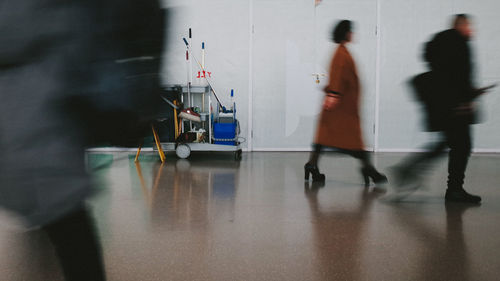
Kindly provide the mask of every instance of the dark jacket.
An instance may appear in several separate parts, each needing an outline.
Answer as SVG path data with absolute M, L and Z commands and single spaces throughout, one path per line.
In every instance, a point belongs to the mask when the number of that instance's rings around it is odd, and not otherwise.
M 424 101 L 427 113 L 428 123 L 428 129 L 431 131 L 439 131 L 444 130 L 453 123 L 465 123 L 470 124 L 475 122 L 475 113 L 471 111 L 465 114 L 457 115 L 456 108 L 462 105 L 467 104 L 473 101 L 475 97 L 472 82 L 472 68 L 471 53 L 468 40 L 464 37 L 455 29 L 450 29 L 439 33 L 427 44 L 424 54 L 424 58 L 429 64 L 431 71 L 417 78 L 421 80 L 414 81 L 417 85 L 417 90 L 422 92 L 421 96 Z
M 141 103 L 148 103 L 159 85 L 158 73 L 163 34 L 163 22 L 158 16 L 160 12 L 158 0 L 101 0 L 74 0 L 70 1 L 50 0 L 1 0 L 0 28 L 0 207 L 20 216 L 29 227 L 44 225 L 79 207 L 90 194 L 91 180 L 87 174 L 84 160 L 85 138 L 90 127 L 107 121 L 103 116 L 120 116 L 112 112 L 128 112 L 137 115 Z M 148 60 L 129 60 L 134 58 L 147 56 Z M 106 128 L 113 130 L 113 125 Z

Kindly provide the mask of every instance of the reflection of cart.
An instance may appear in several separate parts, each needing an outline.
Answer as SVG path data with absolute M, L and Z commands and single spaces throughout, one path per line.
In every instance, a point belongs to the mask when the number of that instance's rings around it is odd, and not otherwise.
M 175 138 L 175 142 L 161 142 L 164 151 L 175 151 L 179 158 L 188 158 L 192 151 L 209 151 L 234 152 L 235 160 L 241 160 L 242 153 L 239 140 L 239 126 L 236 116 L 235 106 L 233 104 L 233 110 L 222 112 L 222 106 L 216 101 L 213 105 L 211 91 L 209 86 L 191 86 L 188 90 L 188 86 L 180 85 L 172 85 L 165 88 L 166 92 L 173 92 L 177 91 L 177 95 L 162 98 L 168 103 L 174 107 Z M 183 115 L 177 113 L 178 110 L 182 110 L 184 104 L 188 104 L 190 112 L 197 118 L 182 118 Z

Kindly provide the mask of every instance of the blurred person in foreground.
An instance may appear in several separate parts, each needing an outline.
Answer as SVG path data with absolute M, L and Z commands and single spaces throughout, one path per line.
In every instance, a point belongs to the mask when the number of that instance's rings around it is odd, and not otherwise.
M 477 113 L 474 103 L 476 98 L 493 86 L 477 89 L 472 84 L 473 68 L 469 42 L 473 35 L 473 31 L 469 16 L 464 14 L 454 15 L 452 28 L 439 33 L 426 45 L 424 56 L 430 67 L 430 71 L 417 76 L 412 80 L 418 99 L 422 101 L 426 114 L 428 131 L 440 132 L 441 140 L 428 146 L 427 152 L 411 155 L 395 168 L 395 182 L 398 187 L 398 191 L 415 191 L 419 186 L 419 177 L 424 171 L 425 166 L 442 154 L 445 149 L 449 147 L 448 178 L 445 200 L 450 201 L 472 203 L 480 203 L 482 197 L 466 192 L 463 187 L 466 169 L 472 146 L 470 124 L 476 123 Z
M 364 145 L 361 131 L 359 111 L 360 83 L 354 61 L 346 46 L 352 41 L 353 34 L 351 21 L 347 20 L 342 20 L 336 26 L 333 31 L 333 41 L 339 45 L 334 54 L 331 62 L 329 74 L 329 82 L 324 90 L 326 94 L 321 113 L 314 142 L 313 151 L 310 155 L 310 160 L 304 165 L 305 175 L 305 180 L 309 180 L 311 174 L 314 182 L 321 182 L 325 181 L 325 175 L 319 172 L 318 164 L 318 160 L 322 151 L 326 147 L 333 148 L 342 153 L 347 154 L 361 161 L 362 166 L 361 171 L 366 186 L 370 184 L 370 179 L 377 183 L 384 183 L 388 181 L 385 175 L 379 173 L 372 164 L 369 153 L 364 150 Z
M 100 245 L 90 211 L 85 202 L 91 194 L 91 179 L 87 173 L 84 159 L 86 146 L 105 141 L 116 143 L 116 137 L 134 132 L 138 138 L 142 130 L 135 129 L 140 122 L 139 110 L 134 110 L 138 99 L 144 105 L 150 101 L 155 88 L 159 86 L 158 73 L 158 54 L 161 50 L 162 29 L 152 25 L 165 24 L 161 19 L 159 3 L 155 0 L 136 1 L 98 0 L 74 0 L 70 1 L 48 0 L 11 0 L 1 2 L 0 23 L 0 149 L 0 207 L 20 219 L 28 230 L 41 229 L 46 232 L 61 263 L 65 280 L 106 280 Z M 133 59 L 137 57 L 147 57 L 147 62 Z M 152 31 L 161 30 L 160 34 L 148 34 Z

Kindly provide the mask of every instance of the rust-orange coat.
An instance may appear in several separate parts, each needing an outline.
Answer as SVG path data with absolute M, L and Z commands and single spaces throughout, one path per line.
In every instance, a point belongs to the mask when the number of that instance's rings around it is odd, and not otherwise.
M 345 46 L 342 43 L 336 50 L 331 62 L 329 74 L 329 83 L 325 90 L 326 92 L 333 91 L 341 94 L 340 102 L 331 110 L 327 111 L 323 109 L 319 119 L 315 140 L 316 144 L 350 150 L 364 150 L 364 144 L 362 138 L 360 123 L 359 110 L 360 83 L 354 62 L 352 57 Z

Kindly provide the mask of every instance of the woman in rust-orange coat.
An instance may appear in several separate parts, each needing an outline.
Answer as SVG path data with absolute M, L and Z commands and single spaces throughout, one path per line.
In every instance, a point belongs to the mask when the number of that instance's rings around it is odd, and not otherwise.
M 383 183 L 387 181 L 386 177 L 375 169 L 371 162 L 369 153 L 365 149 L 362 137 L 359 113 L 359 107 L 360 85 L 359 80 L 354 62 L 346 46 L 351 41 L 352 35 L 352 25 L 350 21 L 346 20 L 342 20 L 336 26 L 333 31 L 333 39 L 335 43 L 339 44 L 332 59 L 329 75 L 329 83 L 325 88 L 325 96 L 322 110 L 317 127 L 317 130 L 314 142 L 314 151 L 311 153 L 309 161 L 304 167 L 305 171 L 305 179 L 309 181 L 309 177 L 312 173 L 313 182 L 321 182 L 325 181 L 325 175 L 320 173 L 317 165 L 320 154 L 324 147 L 328 147 L 333 148 L 340 152 L 350 155 L 361 161 L 362 165 L 361 172 L 367 187 L 370 182 L 370 178 L 376 183 Z

